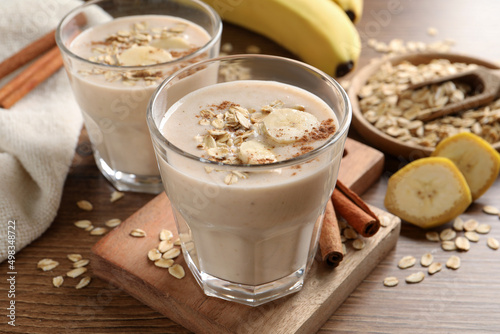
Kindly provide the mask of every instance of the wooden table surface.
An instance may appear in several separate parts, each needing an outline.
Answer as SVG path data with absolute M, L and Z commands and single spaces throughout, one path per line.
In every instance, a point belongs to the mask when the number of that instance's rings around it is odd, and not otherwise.
M 62 288 L 53 288 L 51 281 L 54 274 L 63 274 L 70 266 L 65 254 L 80 253 L 88 259 L 91 246 L 99 239 L 73 226 L 73 222 L 80 219 L 89 219 L 99 224 L 111 218 L 125 219 L 151 199 L 152 195 L 127 193 L 123 199 L 111 204 L 108 199 L 113 189 L 96 168 L 85 131 L 83 130 L 65 186 L 62 201 L 57 217 L 49 229 L 37 240 L 16 255 L 16 327 L 7 326 L 6 310 L 8 286 L 4 277 L 0 282 L 0 299 L 1 311 L 0 332 L 31 333 L 189 333 L 189 331 L 100 279 L 95 278 L 88 287 L 80 290 L 73 289 L 77 280 L 68 278 Z M 445 263 L 448 257 L 457 253 L 442 251 L 438 244 L 426 241 L 425 231 L 404 223 L 397 247 L 387 256 L 318 331 L 323 334 L 345 332 L 374 333 L 500 333 L 500 250 L 494 251 L 486 247 L 486 235 L 467 252 L 458 254 L 462 261 L 461 268 L 455 271 L 446 268 L 433 276 L 427 276 L 421 284 L 409 285 L 403 281 L 409 273 L 425 269 L 418 265 L 404 271 L 397 268 L 397 262 L 403 256 L 412 255 L 418 258 L 426 252 L 432 252 L 436 260 Z M 363 48 L 360 65 L 366 64 L 371 58 L 380 55 L 366 45 L 369 38 L 387 42 L 394 38 L 427 42 L 452 39 L 456 42 L 453 50 L 495 61 L 500 60 L 500 46 L 498 39 L 500 28 L 500 2 L 493 0 L 470 1 L 466 0 L 366 0 L 364 16 L 358 27 L 363 39 Z M 227 25 L 223 37 L 223 42 L 231 42 L 237 52 L 243 52 L 248 45 L 258 45 L 264 53 L 293 56 L 265 38 Z M 481 212 L 482 205 L 495 205 L 500 208 L 500 179 L 463 215 L 464 219 L 473 218 L 493 226 L 489 235 L 500 240 L 500 219 L 495 216 L 489 216 Z M 405 164 L 404 160 L 388 156 L 385 174 L 363 197 L 369 203 L 382 208 L 387 179 L 396 169 Z M 36 263 L 43 258 L 53 258 L 62 264 L 52 272 L 43 272 L 36 269 Z M 78 210 L 75 201 L 88 198 L 96 207 L 91 213 Z M 392 288 L 383 287 L 382 280 L 388 276 L 398 276 L 401 284 Z M 427 27 L 435 27 L 439 33 L 435 36 L 427 35 Z M 0 265 L 2 277 L 9 271 L 5 262 Z M 358 138 L 353 130 L 349 135 Z

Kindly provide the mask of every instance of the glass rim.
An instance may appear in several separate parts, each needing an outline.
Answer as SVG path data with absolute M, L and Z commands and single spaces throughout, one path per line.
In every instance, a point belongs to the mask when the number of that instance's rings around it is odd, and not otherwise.
M 144 70 L 173 65 L 184 62 L 201 54 L 212 48 L 221 39 L 222 31 L 222 20 L 218 13 L 211 7 L 205 3 L 199 0 L 188 0 L 204 8 L 212 17 L 210 18 L 216 22 L 216 32 L 207 43 L 194 52 L 180 58 L 167 62 L 156 64 L 133 66 L 111 65 L 91 61 L 76 54 L 65 46 L 61 38 L 61 32 L 63 24 L 66 20 L 74 17 L 79 12 L 86 8 L 98 3 L 112 0 L 91 0 L 69 11 L 60 21 L 57 26 L 55 35 L 56 43 L 60 49 L 65 54 L 84 63 L 94 66 L 104 68 L 108 70 Z M 155 15 L 153 14 L 145 14 L 148 15 Z
M 348 132 L 352 117 L 352 107 L 348 95 L 340 84 L 333 78 L 322 71 L 310 65 L 300 61 L 284 57 L 271 55 L 253 54 L 239 54 L 235 55 L 222 56 L 206 60 L 190 65 L 179 70 L 168 77 L 156 88 L 148 104 L 146 116 L 147 123 L 154 141 L 155 139 L 178 154 L 191 160 L 200 162 L 215 167 L 222 167 L 234 169 L 255 170 L 265 170 L 274 169 L 296 165 L 307 161 L 320 155 L 337 142 Z M 344 103 L 345 114 L 341 122 L 339 122 L 337 131 L 327 140 L 321 145 L 313 150 L 293 158 L 265 164 L 229 164 L 211 160 L 194 155 L 190 153 L 186 152 L 170 142 L 160 131 L 153 118 L 153 107 L 156 102 L 161 91 L 173 80 L 183 73 L 189 71 L 194 68 L 207 65 L 211 63 L 226 61 L 245 60 L 250 59 L 268 59 L 278 61 L 287 62 L 318 74 L 324 80 L 330 83 L 339 92 Z

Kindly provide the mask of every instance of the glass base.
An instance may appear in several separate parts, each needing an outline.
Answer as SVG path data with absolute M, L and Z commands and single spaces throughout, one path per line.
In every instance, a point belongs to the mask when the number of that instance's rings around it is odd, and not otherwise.
M 275 281 L 255 286 L 235 283 L 218 278 L 199 270 L 192 259 L 188 252 L 184 251 L 183 254 L 187 264 L 194 276 L 196 280 L 207 296 L 215 297 L 226 300 L 254 307 L 280 298 L 299 291 L 302 287 L 305 274 L 305 268 L 302 268 L 287 276 Z
M 98 168 L 105 177 L 117 190 L 143 193 L 158 194 L 164 190 L 160 176 L 144 176 L 126 173 L 114 170 L 95 152 L 95 160 Z

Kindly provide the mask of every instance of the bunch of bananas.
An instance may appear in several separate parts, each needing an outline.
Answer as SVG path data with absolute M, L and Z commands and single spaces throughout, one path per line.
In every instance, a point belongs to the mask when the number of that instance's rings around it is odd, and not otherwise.
M 295 54 L 305 62 L 322 70 L 328 74 L 338 78 L 350 72 L 354 67 L 359 57 L 361 49 L 360 37 L 354 25 L 361 17 L 363 5 L 363 0 L 203 0 L 217 11 L 224 21 L 237 25 L 266 36 Z

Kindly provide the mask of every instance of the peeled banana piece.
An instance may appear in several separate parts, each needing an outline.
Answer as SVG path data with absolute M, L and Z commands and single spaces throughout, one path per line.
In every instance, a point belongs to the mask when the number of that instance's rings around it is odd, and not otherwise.
M 358 60 L 361 49 L 360 37 L 354 25 L 344 11 L 332 0 L 203 0 L 214 8 L 225 21 L 238 25 L 263 35 L 281 45 L 298 56 L 302 60 L 334 77 L 340 77 L 345 75 L 353 69 Z
M 445 139 L 438 144 L 431 155 L 449 158 L 455 164 L 465 177 L 472 194 L 472 199 L 475 200 L 485 193 L 493 184 L 498 176 L 500 171 L 500 154 L 486 141 L 478 136 L 471 133 L 461 133 Z
M 364 6 L 363 0 L 331 0 L 333 1 L 341 8 L 344 10 L 353 23 L 358 23 L 361 18 L 363 11 L 363 4 Z
M 289 108 L 274 109 L 268 116 L 263 119 L 264 129 L 267 136 L 274 141 L 278 143 L 285 144 L 292 143 L 297 141 L 306 135 L 319 125 L 318 119 L 313 115 L 307 112 Z
M 441 157 L 428 157 L 413 161 L 398 171 L 389 178 L 384 204 L 388 211 L 398 216 L 402 219 L 423 228 L 429 228 L 441 225 L 455 218 L 466 210 L 472 201 L 470 190 L 463 175 L 450 159 Z
M 173 59 L 171 55 L 168 51 L 158 48 L 151 46 L 136 46 L 126 50 L 118 56 L 118 60 L 121 66 L 141 66 L 157 64 L 167 62 Z
M 239 150 L 239 157 L 242 162 L 246 164 L 262 164 L 275 162 L 277 161 L 276 157 L 272 151 L 264 144 L 258 141 L 250 140 L 251 141 L 246 141 L 241 144 Z

